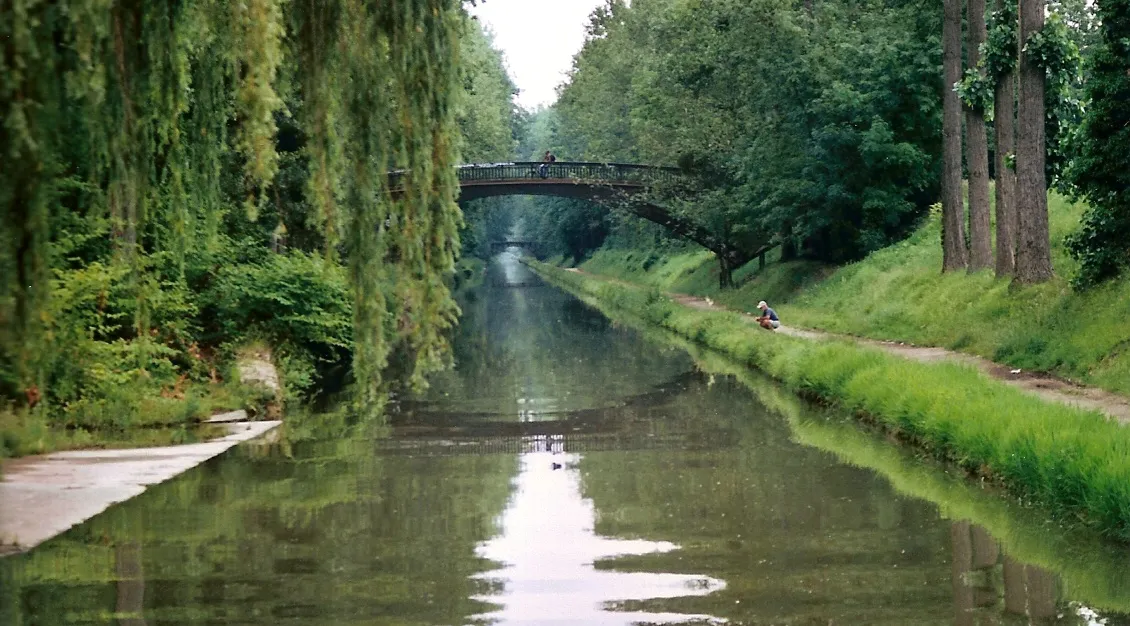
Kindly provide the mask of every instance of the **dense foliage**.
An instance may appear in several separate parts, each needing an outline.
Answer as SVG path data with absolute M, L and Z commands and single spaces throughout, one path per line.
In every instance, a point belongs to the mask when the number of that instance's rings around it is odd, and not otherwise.
M 696 195 L 667 201 L 671 208 L 748 251 L 780 243 L 786 259 L 798 256 L 833 262 L 857 259 L 906 236 L 937 199 L 941 183 L 941 95 L 954 85 L 940 84 L 941 12 L 936 2 L 909 0 L 738 1 L 732 0 L 609 0 L 591 15 L 587 40 L 554 107 L 533 116 L 529 135 L 539 138 L 532 155 L 548 148 L 567 159 L 680 165 L 695 181 Z M 990 3 L 988 39 L 977 53 L 964 50 L 974 64 L 958 88 L 972 114 L 989 119 L 1009 113 L 992 145 L 994 176 L 1021 163 L 1036 163 L 1048 183 L 1070 192 L 1075 184 L 1096 207 L 1074 245 L 1084 264 L 1082 285 L 1115 274 L 1126 262 L 1125 248 L 1114 243 L 1125 230 L 1114 197 L 1127 185 L 1111 173 L 1124 170 L 1114 129 L 1127 120 L 1117 88 L 1129 65 L 1121 48 L 1120 1 L 1047 0 L 1047 19 L 1020 42 L 1016 1 Z M 580 258 L 609 240 L 650 245 L 659 232 L 577 202 L 548 202 L 528 226 L 560 253 Z M 998 275 L 1014 274 L 1017 241 L 1025 253 L 1046 238 L 1046 210 L 1028 176 L 1019 185 L 1014 176 L 998 187 L 998 204 L 1005 203 L 1006 217 L 999 218 Z M 1040 103 L 1017 97 L 1018 56 L 1021 52 L 1046 79 Z M 1025 258 L 1018 276 L 1042 281 L 1051 272 L 1034 270 L 1046 254 Z M 987 220 L 978 220 L 979 268 L 989 264 L 984 254 Z M 1027 120 L 1046 120 L 1037 139 L 1031 123 L 1014 123 L 1018 107 Z M 1014 204 L 1018 188 L 1024 200 L 1018 229 Z M 1080 133 L 1085 109 L 1091 117 Z M 994 97 L 1011 99 L 994 107 Z M 1007 153 L 995 154 L 998 141 Z M 1084 60 L 1092 73 L 1081 74 Z
M 455 0 L 405 0 L 388 3 L 257 0 L 235 3 L 210 0 L 192 3 L 80 0 L 56 3 L 16 0 L 0 7 L 0 147 L 0 415 L 11 402 L 56 416 L 116 393 L 141 397 L 174 394 L 181 383 L 216 379 L 215 361 L 243 340 L 264 339 L 293 359 L 299 393 L 328 371 L 351 363 L 363 400 L 372 400 L 391 378 L 421 385 L 425 375 L 451 360 L 445 333 L 459 313 L 448 289 L 462 227 L 453 168 L 460 152 L 512 152 L 512 86 L 489 39 Z M 402 170 L 397 189 L 390 188 L 388 171 Z M 122 384 L 128 381 L 147 381 L 144 389 Z
M 680 165 L 696 177 L 702 193 L 678 208 L 715 232 L 752 250 L 774 241 L 808 255 L 829 260 L 854 259 L 904 236 L 936 199 L 940 133 L 939 46 L 940 15 L 921 1 L 897 0 L 858 2 L 828 0 L 810 11 L 801 3 L 663 0 L 641 0 L 630 5 L 614 0 L 593 15 L 588 39 L 556 106 L 558 144 L 570 158 Z
M 1102 27 L 1102 40 L 1091 60 L 1088 69 L 1089 110 L 1078 135 L 1078 157 L 1071 169 L 1072 179 L 1079 192 L 1092 206 L 1084 217 L 1082 228 L 1069 242 L 1072 253 L 1081 263 L 1080 284 L 1089 285 L 1130 270 L 1130 246 L 1126 245 L 1130 228 L 1130 168 L 1126 162 L 1130 151 L 1130 20 L 1130 3 L 1125 0 L 1103 0 L 1098 3 Z

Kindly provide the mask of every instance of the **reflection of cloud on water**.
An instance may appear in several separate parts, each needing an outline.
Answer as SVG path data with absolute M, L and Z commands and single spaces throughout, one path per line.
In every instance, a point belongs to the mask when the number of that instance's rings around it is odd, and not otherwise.
M 594 569 L 594 562 L 616 556 L 667 552 L 678 548 L 673 543 L 642 540 L 624 540 L 597 536 L 594 531 L 595 510 L 591 501 L 581 497 L 579 473 L 574 469 L 579 455 L 537 452 L 521 455 L 521 466 L 510 502 L 500 521 L 501 535 L 482 544 L 476 549 L 480 556 L 501 563 L 502 567 L 481 577 L 497 582 L 501 595 L 477 598 L 501 608 L 481 618 L 503 624 L 592 624 L 625 625 L 641 623 L 721 623 L 725 621 L 702 615 L 663 613 L 623 612 L 609 610 L 622 601 L 707 595 L 725 587 L 724 581 L 704 576 L 638 572 L 627 573 Z M 555 470 L 553 464 L 561 464 L 565 467 Z

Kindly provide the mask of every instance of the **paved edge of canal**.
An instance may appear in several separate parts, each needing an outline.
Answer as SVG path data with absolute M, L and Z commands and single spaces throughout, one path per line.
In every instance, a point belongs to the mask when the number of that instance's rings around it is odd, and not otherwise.
M 229 435 L 206 442 L 177 446 L 142 448 L 68 451 L 16 459 L 5 463 L 4 475 L 0 482 L 0 557 L 27 551 L 108 509 L 113 505 L 140 495 L 150 486 L 164 482 L 217 456 L 237 445 L 263 436 L 281 425 L 282 421 L 229 422 Z

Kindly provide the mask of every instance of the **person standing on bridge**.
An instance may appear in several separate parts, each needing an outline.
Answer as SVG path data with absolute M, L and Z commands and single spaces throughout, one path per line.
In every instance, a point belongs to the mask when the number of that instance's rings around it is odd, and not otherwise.
M 756 319 L 763 329 L 774 330 L 780 327 L 780 321 L 775 311 L 767 305 L 766 301 L 760 301 L 757 306 L 761 310 L 762 315 Z
M 546 151 L 543 158 L 543 162 L 539 167 L 539 174 L 542 179 L 546 179 L 548 176 L 548 169 L 550 164 L 556 161 L 556 157 L 550 151 Z

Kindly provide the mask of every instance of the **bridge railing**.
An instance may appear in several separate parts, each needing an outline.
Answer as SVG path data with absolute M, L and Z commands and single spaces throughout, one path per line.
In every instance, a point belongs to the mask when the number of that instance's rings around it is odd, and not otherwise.
M 652 185 L 672 181 L 680 174 L 677 168 L 631 164 L 584 162 L 508 162 L 501 163 L 461 165 L 456 168 L 458 178 L 461 184 L 479 184 L 520 180 L 566 180 L 581 183 L 595 183 Z M 390 189 L 397 190 L 400 186 L 401 172 L 390 172 Z
M 581 162 L 515 162 L 508 163 L 464 165 L 457 168 L 458 178 L 464 183 L 518 180 L 539 180 L 543 179 L 570 180 L 581 182 L 599 182 L 653 184 L 673 179 L 678 173 L 677 169 L 632 164 Z

